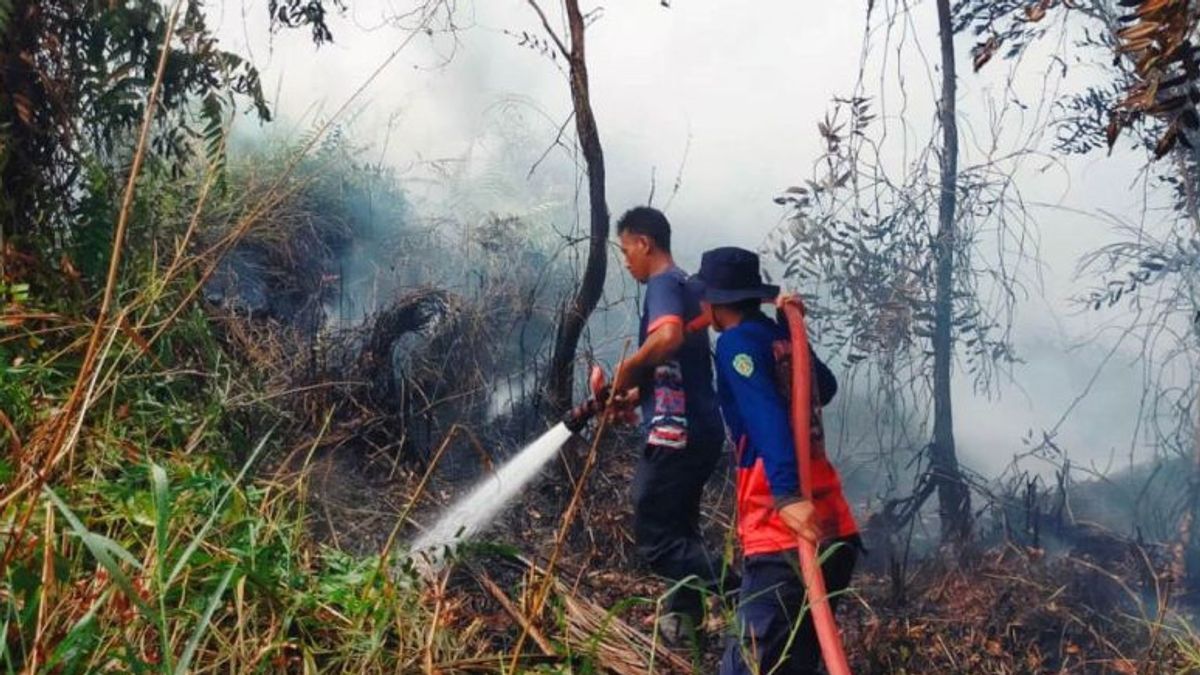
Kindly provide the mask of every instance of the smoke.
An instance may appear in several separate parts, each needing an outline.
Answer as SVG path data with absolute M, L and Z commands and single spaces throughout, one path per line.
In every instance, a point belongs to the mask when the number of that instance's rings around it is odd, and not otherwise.
M 822 146 L 816 128 L 833 96 L 854 94 L 860 65 L 866 65 L 865 95 L 882 96 L 878 110 L 894 136 L 897 164 L 933 133 L 936 68 L 921 55 L 937 53 L 933 6 L 920 6 L 901 19 L 904 50 L 877 50 L 863 63 L 860 47 L 865 29 L 878 32 L 885 18 L 877 12 L 868 26 L 865 3 L 804 3 L 764 0 L 750 7 L 742 3 L 627 3 L 598 12 L 587 36 L 592 95 L 606 156 L 612 214 L 649 201 L 666 208 L 676 231 L 676 257 L 685 268 L 696 268 L 701 250 L 716 245 L 758 246 L 785 215 L 771 200 L 782 189 L 810 176 Z M 540 24 L 523 1 L 472 3 L 456 36 L 435 35 L 416 41 L 368 90 L 346 125 L 350 134 L 396 171 L 417 214 L 455 213 L 460 222 L 475 222 L 489 213 L 522 215 L 550 238 L 587 220 L 581 170 L 570 149 L 569 98 L 561 61 L 521 42 L 520 34 L 542 35 Z M 965 376 L 955 382 L 957 432 L 966 464 L 984 475 L 1000 472 L 1024 448 L 1023 438 L 1057 428 L 1055 439 L 1076 463 L 1103 465 L 1115 455 L 1145 459 L 1152 452 L 1135 435 L 1142 383 L 1127 376 L 1134 350 L 1123 347 L 1105 362 L 1116 337 L 1098 332 L 1130 311 L 1084 312 L 1071 300 L 1093 281 L 1074 277 L 1079 256 L 1117 237 L 1097 212 L 1137 223 L 1146 197 L 1137 183 L 1138 154 L 1119 150 L 1113 157 L 1037 158 L 1014 169 L 1036 227 L 1037 263 L 1030 264 L 1018 302 L 1014 339 L 1021 358 L 996 398 L 975 394 Z M 332 22 L 336 42 L 317 51 L 303 31 L 268 35 L 265 9 L 246 1 L 214 3 L 209 9 L 225 46 L 253 57 L 281 117 L 301 129 L 341 104 L 403 37 L 386 22 L 388 4 L 349 3 L 349 14 Z M 966 35 L 959 40 L 964 164 L 986 160 L 994 141 L 1036 134 L 1061 93 L 1104 78 L 1104 73 L 1077 67 L 1064 77 L 1049 56 L 1058 45 L 1035 47 L 1015 72 L 999 63 L 978 74 L 970 73 Z M 592 343 L 609 355 L 620 350 L 615 335 L 633 333 L 630 303 L 614 314 L 596 317 Z M 608 295 L 629 298 L 636 289 L 616 268 Z M 562 125 L 567 129 L 565 148 L 552 145 Z M 1090 395 L 1077 405 L 1074 401 L 1091 384 Z

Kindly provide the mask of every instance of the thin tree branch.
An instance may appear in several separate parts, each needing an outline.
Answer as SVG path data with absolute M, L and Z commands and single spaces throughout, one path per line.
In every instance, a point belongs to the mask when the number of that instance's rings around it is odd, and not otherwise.
M 565 45 L 551 26 L 546 15 L 536 0 L 526 0 L 538 15 L 544 29 L 564 57 L 569 60 L 571 59 L 571 52 Z

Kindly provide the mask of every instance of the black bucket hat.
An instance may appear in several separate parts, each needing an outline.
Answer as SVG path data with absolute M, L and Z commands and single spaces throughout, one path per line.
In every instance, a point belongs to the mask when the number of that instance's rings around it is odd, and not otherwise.
M 727 304 L 752 299 L 774 299 L 780 294 L 779 286 L 763 283 L 760 270 L 759 256 L 751 251 L 735 247 L 722 247 L 707 251 L 702 255 L 700 271 L 692 277 L 693 283 L 702 288 L 702 298 L 712 304 Z

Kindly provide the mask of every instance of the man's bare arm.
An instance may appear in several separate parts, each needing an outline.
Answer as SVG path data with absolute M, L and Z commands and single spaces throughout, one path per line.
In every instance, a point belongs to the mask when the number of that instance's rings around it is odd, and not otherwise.
M 633 354 L 628 357 L 617 367 L 612 385 L 615 390 L 623 391 L 637 384 L 645 374 L 646 370 L 665 363 L 677 354 L 684 341 L 683 326 L 678 322 L 666 322 L 648 335 L 642 346 Z

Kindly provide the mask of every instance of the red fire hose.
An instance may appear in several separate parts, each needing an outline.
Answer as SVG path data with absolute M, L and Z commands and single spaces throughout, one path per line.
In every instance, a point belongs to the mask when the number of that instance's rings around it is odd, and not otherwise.
M 791 421 L 799 469 L 802 494 L 805 499 L 812 500 L 811 440 L 810 429 L 812 410 L 812 366 L 805 324 L 800 304 L 794 300 L 782 302 L 780 306 L 787 320 L 791 337 L 792 371 Z M 828 599 L 815 545 L 800 537 L 800 560 L 809 600 L 809 605 L 825 664 L 830 675 L 850 675 L 850 669 Z

